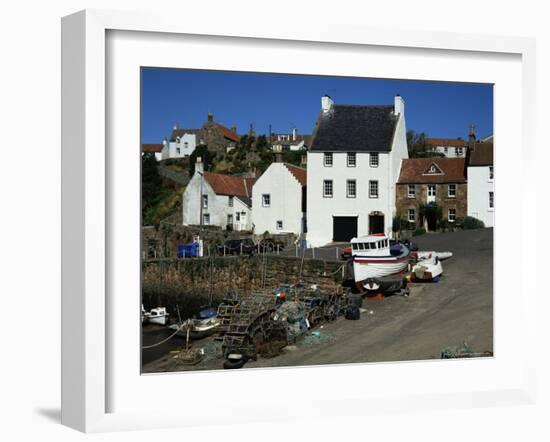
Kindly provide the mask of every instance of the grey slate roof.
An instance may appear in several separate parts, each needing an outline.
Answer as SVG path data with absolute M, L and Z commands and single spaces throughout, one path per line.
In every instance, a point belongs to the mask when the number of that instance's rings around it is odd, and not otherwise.
M 310 147 L 310 151 L 345 152 L 352 151 L 363 152 L 390 152 L 396 124 L 398 117 L 393 114 L 394 105 L 375 105 L 371 106 L 355 105 L 338 105 L 334 104 L 328 113 L 321 112 L 318 118 L 316 127 Z
M 181 137 L 185 134 L 193 134 L 198 135 L 200 131 L 200 129 L 178 129 L 173 129 L 170 139 L 171 142 L 175 142 L 177 137 Z

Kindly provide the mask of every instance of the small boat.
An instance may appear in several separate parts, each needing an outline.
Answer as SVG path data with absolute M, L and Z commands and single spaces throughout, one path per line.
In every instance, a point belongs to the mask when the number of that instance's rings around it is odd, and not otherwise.
M 389 290 L 396 286 L 395 282 L 400 279 L 398 275 L 402 275 L 407 268 L 411 257 L 411 253 L 408 247 L 399 241 L 390 247 L 390 239 L 384 234 L 372 234 L 351 239 L 354 280 L 357 288 L 361 291 L 379 291 Z
M 451 258 L 453 255 L 453 253 L 449 251 L 440 252 L 430 251 L 420 251 L 415 253 L 417 253 L 418 260 L 422 260 L 427 259 L 434 257 L 436 257 L 441 261 Z
M 168 327 L 172 330 L 176 332 L 176 336 L 187 337 L 187 331 L 189 328 L 189 339 L 200 339 L 210 335 L 214 332 L 221 322 L 217 316 L 217 312 L 215 308 L 210 307 L 200 311 L 194 318 L 191 318 L 181 324 L 173 324 Z
M 142 324 L 146 323 L 148 321 L 150 314 L 150 313 L 145 311 L 143 304 L 141 306 L 141 320 Z
M 438 256 L 431 256 L 420 261 L 412 267 L 412 272 L 414 275 L 415 280 L 433 281 L 435 280 L 437 281 L 442 274 L 443 270 L 441 262 Z
M 148 322 L 154 324 L 162 325 L 166 325 L 168 321 L 169 312 L 168 314 L 165 307 L 156 307 L 158 308 L 151 309 L 149 313 L 148 314 Z

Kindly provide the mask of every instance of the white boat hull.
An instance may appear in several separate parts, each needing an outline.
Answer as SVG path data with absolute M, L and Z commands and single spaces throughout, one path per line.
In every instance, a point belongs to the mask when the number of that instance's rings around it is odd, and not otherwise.
M 168 320 L 168 315 L 164 315 L 166 316 L 153 316 L 155 317 L 150 316 L 148 317 L 147 322 L 151 324 L 164 325 L 166 325 Z
M 408 264 L 408 260 L 405 260 L 393 262 L 367 262 L 354 260 L 353 264 L 354 268 L 355 281 L 364 281 L 370 278 L 380 278 L 400 273 L 406 270 Z

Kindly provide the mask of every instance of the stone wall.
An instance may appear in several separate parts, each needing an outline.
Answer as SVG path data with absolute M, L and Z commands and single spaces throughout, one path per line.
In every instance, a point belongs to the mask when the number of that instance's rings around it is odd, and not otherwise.
M 456 197 L 452 198 L 448 198 L 448 183 L 436 184 L 436 196 L 435 201 L 442 210 L 442 218 L 447 220 L 448 208 L 456 208 L 456 217 L 461 218 L 467 216 L 467 183 L 456 184 Z M 426 204 L 427 200 L 428 184 L 416 184 L 416 194 L 415 198 L 408 198 L 408 184 L 396 184 L 396 206 L 397 212 L 403 219 L 407 219 L 408 209 L 415 209 L 417 219 L 416 224 L 421 226 L 422 222 L 419 218 L 420 206 Z
M 177 304 L 183 317 L 195 312 L 202 305 L 219 302 L 228 291 L 236 291 L 243 296 L 261 288 L 272 289 L 284 285 L 296 283 L 300 280 L 316 282 L 321 288 L 334 289 L 340 284 L 342 274 L 340 270 L 342 263 L 313 259 L 304 259 L 289 257 L 258 255 L 251 257 L 238 256 L 171 260 L 153 260 L 142 263 L 142 285 L 143 303 L 147 309 L 159 305 L 165 305 L 171 312 L 175 312 Z

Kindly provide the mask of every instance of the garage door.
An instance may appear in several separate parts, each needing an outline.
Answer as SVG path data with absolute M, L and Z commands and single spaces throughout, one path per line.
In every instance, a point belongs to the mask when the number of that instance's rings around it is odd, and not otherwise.
M 357 216 L 349 217 L 333 216 L 333 241 L 349 241 L 353 238 L 357 236 L 357 222 L 358 218 Z

